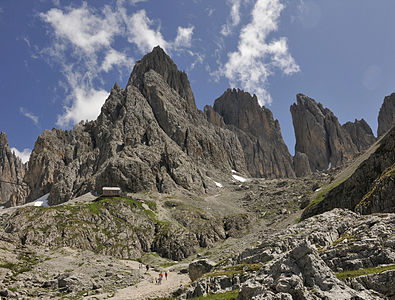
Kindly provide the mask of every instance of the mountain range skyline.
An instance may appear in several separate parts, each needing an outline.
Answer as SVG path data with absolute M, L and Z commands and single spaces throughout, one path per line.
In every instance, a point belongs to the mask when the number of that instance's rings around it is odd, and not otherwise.
M 166 5 L 152 1 L 135 1 L 89 2 L 76 1 L 70 6 L 63 6 L 57 1 L 42 1 L 38 3 L 27 3 L 23 8 L 9 0 L 0 4 L 0 24 L 3 42 L 0 77 L 3 94 L 1 98 L 0 129 L 6 133 L 10 144 L 17 153 L 29 154 L 37 137 L 42 131 L 53 127 L 69 129 L 81 120 L 95 119 L 114 82 L 124 87 L 135 62 L 158 44 L 169 52 L 177 65 L 188 74 L 198 109 L 211 104 L 229 87 L 240 88 L 258 96 L 259 102 L 271 110 L 280 123 L 282 134 L 290 152 L 294 151 L 295 140 L 289 108 L 296 100 L 295 95 L 301 92 L 317 100 L 334 112 L 341 124 L 364 117 L 376 135 L 378 112 L 384 98 L 393 91 L 393 52 L 395 40 L 386 24 L 391 10 L 395 5 L 389 1 L 360 3 L 356 1 L 323 3 L 308 1 L 250 1 L 234 0 L 223 3 L 210 3 L 203 1 L 172 1 Z

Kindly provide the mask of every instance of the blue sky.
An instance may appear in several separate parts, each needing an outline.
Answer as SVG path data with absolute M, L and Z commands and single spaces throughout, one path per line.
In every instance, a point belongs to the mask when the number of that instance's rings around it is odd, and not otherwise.
M 315 99 L 333 111 L 341 123 L 364 117 L 376 134 L 378 112 L 385 96 L 395 91 L 395 37 L 392 24 L 395 0 L 217 0 L 117 0 L 109 1 L 1 0 L 0 5 L 0 131 L 6 132 L 10 145 L 20 155 L 29 154 L 39 134 L 45 129 L 58 128 L 69 129 L 81 120 L 95 119 L 111 88 L 115 82 L 125 86 L 135 61 L 159 44 L 168 52 L 180 69 L 185 70 L 189 77 L 198 107 L 210 104 L 229 87 L 241 88 L 257 95 L 261 104 L 269 108 L 280 122 L 284 139 L 292 154 L 294 150 L 294 135 L 289 107 L 294 102 L 296 93 L 303 93 Z

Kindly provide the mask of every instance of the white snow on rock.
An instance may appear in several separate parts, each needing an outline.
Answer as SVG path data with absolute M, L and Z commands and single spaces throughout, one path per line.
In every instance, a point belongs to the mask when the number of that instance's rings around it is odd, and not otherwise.
M 238 172 L 232 169 L 232 171 L 231 169 L 232 173 L 236 173 Z
M 48 199 L 49 193 L 48 193 L 43 196 L 34 201 L 33 200 L 34 206 L 36 206 L 49 207 L 48 203 Z
M 220 183 L 215 181 L 213 182 L 215 183 L 217 187 L 221 188 L 224 186 Z
M 233 174 L 232 173 L 232 177 L 236 180 L 242 182 L 246 182 L 246 179 L 243 177 Z
M 329 164 L 327 170 L 330 170 L 331 168 L 331 162 L 329 162 Z

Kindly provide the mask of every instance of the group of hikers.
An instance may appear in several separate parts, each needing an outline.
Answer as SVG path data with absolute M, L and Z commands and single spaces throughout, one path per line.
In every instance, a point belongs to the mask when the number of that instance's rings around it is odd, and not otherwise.
M 161 284 L 163 277 L 163 272 L 161 272 L 160 271 L 159 276 L 156 280 L 156 284 Z M 168 274 L 166 271 L 164 274 L 166 280 L 167 280 Z
M 168 275 L 168 274 L 166 271 L 163 275 L 163 272 L 160 272 L 158 278 L 156 280 L 156 284 L 161 284 L 161 283 L 163 279 L 164 276 L 167 281 Z M 146 272 L 148 272 L 150 268 L 150 267 L 147 263 L 146 268 Z M 140 262 L 139 269 L 143 268 L 142 267 L 142 264 Z

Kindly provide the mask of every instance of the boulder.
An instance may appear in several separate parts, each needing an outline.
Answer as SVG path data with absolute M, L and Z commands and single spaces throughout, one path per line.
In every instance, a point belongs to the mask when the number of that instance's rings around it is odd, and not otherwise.
M 199 278 L 203 275 L 209 272 L 215 267 L 215 263 L 210 261 L 206 259 L 201 259 L 203 260 L 198 260 L 193 262 L 189 264 L 188 270 L 189 276 L 192 281 L 194 281 Z

